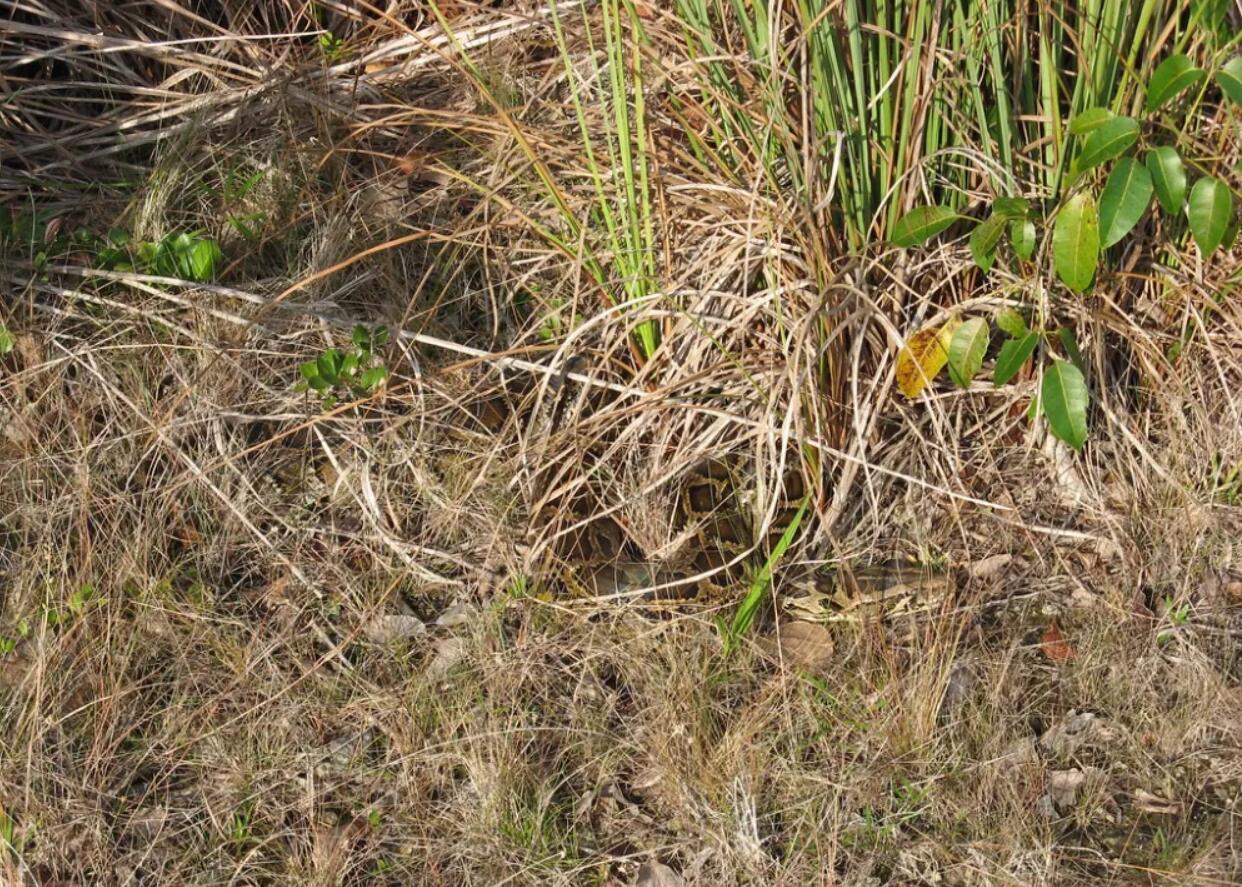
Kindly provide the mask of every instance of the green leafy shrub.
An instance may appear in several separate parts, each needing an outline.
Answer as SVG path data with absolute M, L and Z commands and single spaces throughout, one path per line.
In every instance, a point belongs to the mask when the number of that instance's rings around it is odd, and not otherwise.
M 157 241 L 131 241 L 127 232 L 121 229 L 114 229 L 108 234 L 107 245 L 98 252 L 97 263 L 106 270 L 133 271 L 206 283 L 214 278 L 224 257 L 218 243 L 199 232 L 170 233 Z
M 1234 242 L 1239 230 L 1231 191 L 1224 179 L 1204 172 L 1188 190 L 1187 166 L 1176 146 L 1155 143 L 1166 129 L 1156 115 L 1192 88 L 1208 83 L 1207 70 L 1195 66 L 1187 54 L 1172 54 L 1156 67 L 1146 85 L 1143 122 L 1098 105 L 1085 109 L 1070 120 L 1066 136 L 1082 143 L 1070 166 L 1061 202 L 1051 213 L 1050 252 L 1054 275 L 1073 294 L 1087 293 L 1095 283 L 1104 252 L 1127 238 L 1153 205 L 1175 220 L 1182 218 L 1204 260 Z M 891 242 L 900 248 L 924 244 L 962 220 L 974 225 L 968 243 L 974 263 L 985 274 L 993 267 L 1006 232 L 1019 271 L 1040 271 L 1027 267 L 1036 257 L 1038 225 L 1047 239 L 1048 222 L 1025 197 L 996 197 L 981 220 L 967 218 L 946 205 L 920 205 L 895 222 Z M 1068 360 L 1048 355 L 1039 392 L 1032 406 L 1032 416 L 1042 412 L 1055 436 L 1078 450 L 1087 438 L 1088 391 L 1083 363 L 1072 330 L 1060 327 L 1055 335 Z M 991 340 L 987 320 L 976 318 L 945 325 L 915 349 L 913 338 L 899 357 L 899 378 L 929 380 L 946 364 L 953 383 L 966 388 L 981 368 Z M 1007 334 L 996 360 L 992 381 L 998 386 L 1010 383 L 1043 342 L 1047 353 L 1054 344 L 1046 329 L 1029 330 L 1020 313 L 1010 310 L 997 318 L 997 326 Z M 1217 68 L 1213 78 L 1228 99 L 1242 105 L 1242 58 L 1235 58 Z M 918 396 L 922 383 L 902 385 L 908 397 Z M 1211 168 L 1211 157 L 1189 164 L 1197 170 Z M 1106 172 L 1102 188 L 1096 180 Z
M 356 324 L 351 334 L 352 350 L 346 351 L 328 347 L 316 360 L 304 362 L 300 367 L 301 381 L 295 386 L 298 391 L 312 391 L 319 395 L 324 409 L 330 409 L 338 403 L 341 396 L 348 395 L 360 397 L 374 393 L 387 378 L 388 370 L 375 353 L 389 339 L 387 326 L 378 326 L 371 330 Z

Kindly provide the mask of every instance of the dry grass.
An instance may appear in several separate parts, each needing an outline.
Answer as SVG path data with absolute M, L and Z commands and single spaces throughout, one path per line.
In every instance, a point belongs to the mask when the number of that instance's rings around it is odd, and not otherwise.
M 217 286 L 162 281 L 140 273 L 87 274 L 92 254 L 65 246 L 38 272 L 28 243 L 2 247 L 0 319 L 17 337 L 0 370 L 0 640 L 0 882 L 18 884 L 633 884 L 640 864 L 658 859 L 693 884 L 1229 884 L 1241 881 L 1240 495 L 1242 365 L 1237 298 L 1217 299 L 1237 276 L 1237 252 L 1203 268 L 1185 255 L 1062 309 L 1075 324 L 1097 381 L 1091 444 L 1076 458 L 1023 417 L 1033 379 L 1006 389 L 941 390 L 914 405 L 892 395 L 894 346 L 923 319 L 1013 301 L 1018 280 L 978 278 L 961 243 L 918 254 L 845 256 L 834 234 L 760 169 L 696 160 L 677 134 L 694 112 L 652 102 L 661 280 L 646 303 L 616 309 L 621 260 L 593 242 L 611 289 L 545 234 L 559 219 L 547 181 L 575 218 L 589 219 L 595 196 L 553 34 L 539 9 L 441 5 L 486 78 L 487 102 L 424 4 L 396 3 L 385 17 L 327 3 L 352 55 L 326 59 L 313 36 L 261 38 L 315 27 L 301 8 L 231 3 L 210 23 L 174 4 L 120 6 L 92 18 L 73 4 L 11 5 L 0 25 L 0 71 L 13 88 L 0 110 L 0 200 L 7 209 L 38 206 L 61 232 L 126 226 L 137 239 L 201 227 L 219 240 L 228 259 Z M 573 530 L 567 503 L 585 494 L 653 558 L 675 559 L 681 543 L 667 513 L 677 480 L 704 456 L 731 453 L 752 467 L 754 512 L 771 522 L 785 471 L 802 470 L 815 494 L 811 527 L 779 567 L 772 606 L 738 650 L 726 656 L 716 617 L 731 618 L 734 600 L 653 613 L 628 591 L 606 601 L 556 596 L 555 531 Z M 951 569 L 953 595 L 940 610 L 901 622 L 834 623 L 832 658 L 804 667 L 779 639 L 795 613 L 807 565 L 862 565 L 896 556 Z M 387 387 L 328 410 L 293 389 L 300 363 L 347 339 L 354 320 L 402 330 L 385 352 Z M 658 14 L 651 39 L 669 53 L 652 77 L 677 77 L 676 31 Z M 567 48 L 591 79 L 582 24 L 566 12 Z M 661 351 L 643 360 L 634 331 L 652 321 L 662 330 Z M 586 101 L 588 128 L 607 131 L 604 106 Z M 1202 135 L 1236 157 L 1239 145 L 1214 128 Z M 238 197 L 229 183 L 257 173 L 259 185 Z

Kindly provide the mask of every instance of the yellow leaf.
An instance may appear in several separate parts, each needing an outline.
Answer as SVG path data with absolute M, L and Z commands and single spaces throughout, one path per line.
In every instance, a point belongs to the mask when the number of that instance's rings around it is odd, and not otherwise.
M 905 396 L 911 399 L 917 398 L 927 384 L 947 364 L 949 343 L 960 322 L 954 317 L 938 327 L 929 325 L 913 334 L 898 354 L 895 369 L 898 386 Z

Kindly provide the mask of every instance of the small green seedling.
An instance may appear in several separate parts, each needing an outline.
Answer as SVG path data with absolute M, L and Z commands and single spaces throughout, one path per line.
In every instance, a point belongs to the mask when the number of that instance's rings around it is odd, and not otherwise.
M 388 370 L 375 353 L 388 340 L 388 327 L 380 325 L 370 330 L 360 324 L 354 327 L 351 338 L 353 349 L 347 352 L 337 348 L 326 349 L 316 360 L 305 362 L 300 366 L 301 380 L 295 387 L 298 391 L 313 391 L 319 395 L 324 409 L 332 409 L 343 394 L 361 398 L 374 393 L 388 377 Z
M 226 174 L 220 192 L 226 207 L 225 221 L 247 241 L 256 241 L 260 239 L 260 232 L 267 219 L 266 213 L 262 211 L 241 212 L 236 211 L 264 179 L 264 170 L 258 170 L 247 176 L 239 169 L 230 169 Z
M 344 58 L 345 54 L 344 40 L 334 35 L 330 30 L 321 34 L 318 39 L 320 49 L 326 62 L 330 64 L 336 63 Z
M 1157 633 L 1156 639 L 1159 644 L 1167 643 L 1177 632 L 1183 626 L 1189 623 L 1191 610 L 1190 605 L 1186 604 L 1175 607 L 1172 596 L 1165 596 L 1162 601 L 1162 609 L 1164 614 L 1170 622 L 1170 627 L 1163 629 Z
M 96 259 L 97 264 L 106 270 L 133 271 L 206 283 L 214 279 L 224 257 L 217 242 L 198 231 L 171 233 L 156 241 L 132 241 L 128 232 L 120 228 L 114 228 L 109 232 L 105 246 L 99 249 Z

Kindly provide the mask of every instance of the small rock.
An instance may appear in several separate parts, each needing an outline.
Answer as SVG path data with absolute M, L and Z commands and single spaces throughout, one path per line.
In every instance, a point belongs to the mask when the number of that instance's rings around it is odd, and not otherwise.
M 684 882 L 681 876 L 672 869 L 658 862 L 651 861 L 643 864 L 639 869 L 633 887 L 684 887 Z

